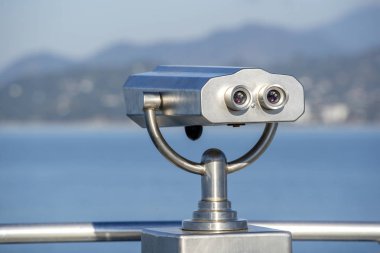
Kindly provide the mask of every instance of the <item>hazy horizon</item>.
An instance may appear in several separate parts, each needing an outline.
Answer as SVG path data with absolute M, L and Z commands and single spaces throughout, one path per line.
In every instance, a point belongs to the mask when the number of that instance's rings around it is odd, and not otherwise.
M 380 93 L 379 85 L 380 79 L 380 36 L 378 32 L 380 21 L 380 5 L 372 1 L 359 2 L 352 0 L 344 4 L 333 2 L 326 4 L 310 0 L 305 3 L 296 5 L 294 1 L 282 2 L 276 1 L 272 2 L 240 0 L 233 4 L 228 0 L 223 0 L 213 7 L 209 2 L 199 6 L 194 3 L 181 4 L 165 1 L 143 7 L 122 2 L 129 8 L 122 8 L 122 3 L 105 5 L 100 1 L 94 1 L 85 12 L 83 2 L 76 5 L 71 2 L 49 4 L 42 0 L 38 0 L 33 8 L 27 0 L 23 6 L 4 1 L 12 10 L 0 19 L 8 19 L 17 13 L 17 22 L 8 24 L 0 22 L 0 28 L 13 35 L 1 41 L 0 54 L 0 66 L 17 53 L 27 52 L 17 61 L 0 71 L 0 117 L 2 123 L 14 121 L 23 122 L 86 121 L 90 120 L 117 121 L 124 117 L 125 111 L 121 87 L 129 75 L 149 70 L 160 64 L 248 66 L 264 69 L 272 73 L 280 73 L 294 76 L 305 86 L 306 110 L 302 120 L 311 124 L 378 124 L 380 120 L 378 108 Z M 267 18 L 260 18 L 266 13 L 270 13 Z M 254 6 L 255 12 L 247 14 Z M 186 8 L 186 14 L 178 17 Z M 309 10 L 314 7 L 312 16 Z M 243 10 L 242 6 L 251 6 Z
M 190 2 L 179 2 L 171 0 L 156 2 L 141 1 L 132 3 L 124 1 L 78 1 L 52 2 L 44 0 L 30 1 L 18 1 L 0 0 L 0 29 L 2 36 L 0 51 L 0 69 L 3 69 L 17 59 L 26 55 L 41 52 L 50 52 L 76 60 L 85 58 L 110 45 L 120 42 L 129 42 L 139 44 L 152 44 L 165 41 L 191 40 L 206 36 L 212 32 L 241 26 L 245 24 L 263 24 L 277 26 L 290 29 L 303 30 L 323 25 L 338 19 L 350 13 L 359 8 L 364 8 L 380 2 L 376 0 L 350 0 L 343 3 L 339 1 L 324 1 L 310 0 L 299 3 L 293 0 L 283 1 L 240 0 L 238 1 L 226 0 L 204 3 L 198 0 Z

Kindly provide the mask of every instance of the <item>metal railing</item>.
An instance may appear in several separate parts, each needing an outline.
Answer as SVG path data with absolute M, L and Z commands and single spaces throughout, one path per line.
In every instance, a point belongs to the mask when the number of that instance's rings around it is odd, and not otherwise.
M 142 228 L 167 227 L 172 226 L 181 227 L 181 221 L 140 221 L 138 222 L 105 222 L 83 223 L 67 223 L 45 224 L 6 224 L 0 225 L 0 244 L 23 243 L 44 243 L 67 242 L 131 241 L 140 241 Z M 375 241 L 380 243 L 380 223 L 340 223 L 318 222 L 275 222 L 249 221 L 249 225 L 271 228 L 291 232 L 293 240 L 309 240 L 326 241 L 330 240 L 341 241 Z

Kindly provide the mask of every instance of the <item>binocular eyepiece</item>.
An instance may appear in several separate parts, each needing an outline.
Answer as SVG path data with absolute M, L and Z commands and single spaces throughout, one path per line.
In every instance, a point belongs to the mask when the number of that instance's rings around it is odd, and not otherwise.
M 261 107 L 268 110 L 276 110 L 280 109 L 284 107 L 288 99 L 288 94 L 281 85 L 273 84 L 275 85 L 268 85 L 260 89 L 260 90 L 256 95 Z M 242 111 L 247 110 L 250 106 L 254 107 L 255 103 L 253 98 L 255 93 L 251 92 L 248 87 L 239 85 L 228 89 L 225 94 L 225 102 L 227 106 L 230 110 L 237 111 Z
M 127 115 L 139 125 L 145 128 L 144 110 L 144 93 L 159 93 L 161 98 L 161 106 L 157 114 L 158 126 L 199 126 L 224 124 L 233 125 L 240 125 L 248 123 L 296 121 L 304 112 L 304 93 L 302 85 L 292 76 L 272 74 L 260 69 L 228 67 L 167 66 L 159 66 L 153 71 L 130 76 L 124 86 L 124 92 L 126 103 Z

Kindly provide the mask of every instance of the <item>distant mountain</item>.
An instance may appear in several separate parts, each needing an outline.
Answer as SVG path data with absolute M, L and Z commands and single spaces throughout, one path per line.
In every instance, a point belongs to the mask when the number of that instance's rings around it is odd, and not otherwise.
M 302 119 L 309 122 L 330 124 L 331 123 L 375 123 L 380 124 L 380 112 L 379 108 L 380 100 L 380 46 L 367 51 L 353 56 L 335 56 L 317 60 L 307 59 L 295 59 L 285 64 L 281 64 L 269 68 L 270 72 L 290 74 L 294 76 L 303 84 L 305 92 L 306 108 L 306 112 Z
M 0 123 L 8 121 L 93 121 L 112 122 L 116 120 L 124 120 L 124 103 L 122 93 L 122 85 L 130 74 L 152 69 L 154 65 L 161 64 L 242 65 L 263 68 L 274 73 L 292 74 L 304 85 L 306 100 L 306 114 L 300 119 L 307 122 L 331 124 L 354 123 L 380 123 L 380 45 L 380 6 L 373 6 L 370 8 L 362 9 L 328 25 L 307 31 L 293 31 L 275 27 L 259 25 L 248 25 L 234 29 L 219 31 L 201 39 L 184 42 L 169 42 L 150 45 L 140 45 L 121 43 L 107 48 L 82 62 L 75 62 L 53 54 L 45 53 L 37 54 L 20 59 L 0 73 Z
M 0 124 L 9 121 L 23 122 L 34 121 L 56 121 L 61 122 L 84 121 L 96 121 L 111 123 L 115 121 L 126 121 L 122 85 L 130 74 L 147 71 L 155 67 L 149 64 L 135 63 L 121 67 L 93 69 L 77 68 L 69 69 L 65 72 L 57 72 L 53 74 L 32 76 L 18 79 L 5 86 L 0 87 Z M 264 69 L 273 73 L 288 74 L 293 75 L 303 84 L 305 92 L 306 108 L 305 114 L 301 117 L 301 121 L 317 124 L 342 124 L 346 123 L 363 124 L 380 124 L 380 110 L 378 110 L 380 102 L 380 46 L 375 49 L 352 56 L 338 56 L 315 59 L 305 58 L 298 58 L 283 64 L 277 64 Z
M 275 62 L 284 62 L 299 54 L 304 55 L 317 56 L 336 51 L 336 48 L 330 43 L 322 38 L 314 36 L 274 27 L 259 25 L 248 25 L 235 29 L 219 31 L 201 39 L 192 41 L 176 43 L 164 43 L 153 45 L 143 46 L 139 46 L 127 44 L 120 44 L 107 48 L 87 61 L 92 65 L 97 66 L 105 66 L 127 64 L 137 61 L 145 61 L 147 60 L 159 62 L 162 64 L 192 64 L 215 65 L 263 65 L 267 66 Z
M 316 36 L 326 38 L 341 52 L 348 53 L 357 53 L 378 46 L 380 41 L 380 5 L 376 5 L 365 8 L 359 9 L 352 13 L 330 24 L 311 30 L 307 34 Z
M 360 9 L 330 24 L 306 31 L 295 31 L 282 28 L 264 25 L 248 25 L 233 29 L 220 31 L 198 40 L 174 43 L 166 43 L 144 46 L 132 45 L 127 43 L 115 45 L 105 49 L 87 61 L 92 65 L 103 66 L 126 64 L 137 61 L 154 61 L 164 64 L 201 64 L 267 66 L 281 62 L 283 63 L 299 56 L 315 58 L 325 57 L 329 55 L 354 55 L 380 45 L 380 5 L 375 5 L 366 8 Z
M 380 45 L 380 5 L 375 5 L 360 9 L 330 24 L 307 31 L 294 31 L 266 25 L 248 25 L 233 29 L 216 32 L 206 37 L 196 40 L 184 42 L 168 42 L 149 45 L 138 45 L 127 43 L 120 43 L 106 48 L 95 55 L 82 62 L 73 62 L 59 56 L 44 53 L 30 56 L 19 60 L 0 73 L 0 83 L 24 76 L 36 75 L 59 71 L 63 71 L 68 68 L 118 68 L 139 62 L 145 63 L 170 64 L 232 65 L 241 65 L 267 67 L 279 63 L 285 63 L 295 58 L 322 58 L 334 55 L 346 56 L 358 54 Z
M 0 84 L 8 81 L 26 76 L 42 75 L 45 74 L 60 71 L 62 71 L 71 66 L 74 62 L 63 57 L 52 53 L 43 52 L 35 54 L 19 59 L 3 71 L 0 75 Z

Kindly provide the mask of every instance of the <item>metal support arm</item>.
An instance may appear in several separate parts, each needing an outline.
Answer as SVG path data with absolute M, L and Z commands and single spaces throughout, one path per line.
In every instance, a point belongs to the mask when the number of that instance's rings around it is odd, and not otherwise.
M 163 137 L 160 131 L 157 123 L 156 114 L 156 110 L 161 107 L 161 98 L 159 94 L 155 93 L 144 93 L 144 107 L 146 126 L 149 134 L 154 144 L 163 156 L 173 163 L 177 166 L 191 173 L 203 175 L 205 170 L 201 164 L 190 161 L 180 155 L 171 148 L 167 143 Z
M 254 147 L 245 154 L 239 158 L 233 161 L 228 163 L 227 167 L 228 173 L 232 173 L 242 169 L 258 159 L 265 151 L 271 143 L 275 135 L 277 129 L 278 123 L 266 123 L 266 125 L 262 134 L 260 138 Z
M 156 111 L 160 109 L 162 104 L 160 93 L 144 93 L 144 107 L 146 126 L 149 134 L 154 144 L 162 155 L 177 166 L 189 172 L 202 175 L 206 172 L 202 164 L 191 161 L 181 156 L 170 147 L 163 137 L 158 126 L 156 116 Z M 273 140 L 277 129 L 278 123 L 266 123 L 263 133 L 257 143 L 249 151 L 239 158 L 232 161 L 227 164 L 227 172 L 232 173 L 244 168 L 259 158 L 265 151 Z
M 226 157 L 222 151 L 215 149 L 210 149 L 204 152 L 201 163 L 197 163 L 189 160 L 181 156 L 170 147 L 161 134 L 157 121 L 156 110 L 162 110 L 162 99 L 159 93 L 144 93 L 143 99 L 144 99 L 143 107 L 145 116 L 145 121 L 148 132 L 154 144 L 162 155 L 177 166 L 189 172 L 202 175 L 202 199 L 198 205 L 198 210 L 194 212 L 191 220 L 184 220 L 182 224 L 182 229 L 196 231 L 221 231 L 248 230 L 247 220 L 238 219 L 236 211 L 231 209 L 231 203 L 227 198 L 227 174 L 240 170 L 252 163 L 262 155 L 270 144 L 275 134 L 277 127 L 277 123 L 267 123 L 265 128 L 261 137 L 254 147 L 241 157 L 227 164 Z

